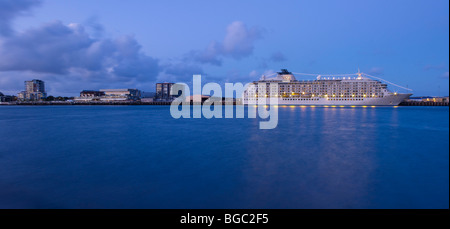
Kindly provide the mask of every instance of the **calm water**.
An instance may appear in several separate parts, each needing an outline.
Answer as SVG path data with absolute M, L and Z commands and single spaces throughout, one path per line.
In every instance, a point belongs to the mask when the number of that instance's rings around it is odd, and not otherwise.
M 255 119 L 172 119 L 168 107 L 148 106 L 108 106 L 80 107 L 62 106 L 36 107 L 0 107 L 0 208 L 449 208 L 449 107 L 429 107 L 323 108 L 279 107 L 279 128 L 272 130 L 258 130 L 259 121 Z

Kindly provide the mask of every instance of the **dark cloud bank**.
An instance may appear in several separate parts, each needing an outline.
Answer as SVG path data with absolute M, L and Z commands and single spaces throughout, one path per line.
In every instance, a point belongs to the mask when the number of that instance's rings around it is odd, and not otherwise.
M 11 27 L 11 23 L 15 18 L 28 12 L 32 8 L 41 4 L 41 0 L 0 0 L 0 35 L 7 36 L 12 34 L 13 30 Z
M 59 21 L 52 21 L 38 27 L 22 31 L 14 31 L 11 24 L 14 19 L 30 12 L 31 9 L 41 4 L 41 0 L 0 0 L 0 90 L 17 84 L 16 89 L 22 88 L 24 78 L 36 77 L 46 80 L 55 93 L 69 91 L 73 92 L 83 89 L 99 89 L 96 87 L 124 87 L 128 86 L 152 88 L 155 81 L 191 81 L 193 74 L 204 74 L 202 65 L 207 64 L 220 66 L 224 58 L 241 59 L 253 55 L 255 42 L 262 38 L 262 30 L 256 27 L 248 28 L 243 22 L 237 21 L 231 23 L 226 29 L 226 33 L 222 41 L 212 41 L 204 50 L 193 50 L 177 60 L 164 61 L 146 54 L 137 40 L 132 36 L 124 36 L 113 38 L 104 38 L 102 34 L 104 29 L 102 25 L 98 23 L 96 18 L 88 20 L 85 24 L 72 23 L 67 25 Z M 277 62 L 285 60 L 284 55 L 278 52 L 271 57 L 272 61 Z

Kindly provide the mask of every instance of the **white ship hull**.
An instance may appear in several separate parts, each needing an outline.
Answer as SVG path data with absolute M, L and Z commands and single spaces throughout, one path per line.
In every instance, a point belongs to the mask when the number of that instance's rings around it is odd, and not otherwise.
M 298 105 L 321 106 L 397 106 L 403 101 L 411 96 L 413 94 L 399 94 L 395 95 L 386 96 L 381 98 L 362 98 L 358 100 L 342 100 L 331 98 L 327 99 L 327 98 L 306 99 L 298 98 L 274 98 L 278 101 L 278 105 Z M 248 100 L 244 100 L 244 104 L 249 105 L 258 105 L 258 99 L 252 99 Z M 260 104 L 270 104 L 270 98 L 260 98 Z

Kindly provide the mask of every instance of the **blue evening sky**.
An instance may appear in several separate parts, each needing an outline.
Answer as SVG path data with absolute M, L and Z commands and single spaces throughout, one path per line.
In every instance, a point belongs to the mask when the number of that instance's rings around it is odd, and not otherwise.
M 354 73 L 359 68 L 365 72 L 413 89 L 415 95 L 449 95 L 449 0 L 330 0 L 228 1 L 184 0 L 150 1 L 139 0 L 0 0 L 0 42 L 0 92 L 13 94 L 23 89 L 23 81 L 33 78 L 45 79 L 50 95 L 77 95 L 82 89 L 135 88 L 153 92 L 155 82 L 166 81 L 192 81 L 191 75 L 200 73 L 205 76 L 205 81 L 226 82 L 246 82 L 257 79 L 263 74 L 286 68 L 294 72 L 329 74 Z

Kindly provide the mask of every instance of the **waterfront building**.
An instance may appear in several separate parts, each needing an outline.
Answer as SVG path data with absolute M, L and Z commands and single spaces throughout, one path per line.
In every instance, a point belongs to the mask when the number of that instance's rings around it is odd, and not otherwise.
M 437 102 L 441 103 L 444 102 L 449 102 L 449 97 L 439 97 L 426 96 L 422 97 L 411 97 L 406 101 L 411 102 Z
M 448 97 L 433 97 L 429 98 L 423 99 L 423 102 L 436 102 L 440 103 L 445 102 L 449 102 Z
M 82 90 L 84 91 L 80 92 L 80 97 L 75 98 L 74 100 L 77 101 L 100 101 L 103 96 L 105 96 L 105 93 L 101 91 L 89 90 Z
M 177 93 L 177 95 L 170 95 L 170 92 L 174 84 L 175 83 L 157 83 L 156 86 L 156 94 L 155 99 L 158 101 L 172 101 L 176 98 L 181 95 L 181 92 Z
M 156 94 L 155 92 L 146 92 L 142 91 L 141 94 L 141 99 L 146 98 L 155 98 Z
M 211 96 L 207 95 L 191 95 L 193 96 L 186 97 L 185 102 L 191 102 L 191 104 L 195 100 L 196 102 L 201 100 L 201 103 L 203 103 L 207 100 L 211 98 Z M 217 99 L 213 101 L 220 101 L 223 99 L 221 98 L 215 98 Z
M 406 100 L 409 102 L 422 102 L 423 100 L 423 98 L 427 98 L 425 97 L 411 97 Z M 430 97 L 428 97 L 428 98 L 432 98 Z
M 1 102 L 5 102 L 5 103 L 13 101 L 14 97 L 13 99 L 13 96 L 4 95 L 4 94 L 0 92 L 0 104 Z
M 106 94 L 102 91 L 86 90 L 85 90 L 80 93 L 80 97 L 100 97 L 105 95 Z
M 23 91 L 18 94 L 18 98 L 21 100 L 26 101 L 39 101 L 44 99 L 48 96 L 45 90 L 45 85 L 44 81 L 36 79 L 33 80 L 29 81 L 25 81 L 25 91 Z
M 101 101 L 136 101 L 140 99 L 141 95 L 141 91 L 137 89 L 102 89 L 99 91 L 105 93 L 103 94 L 105 95 L 100 98 Z
M 149 103 L 154 102 L 154 98 L 141 98 L 141 102 L 145 103 Z
M 102 89 L 98 91 L 92 90 L 85 90 L 81 92 L 80 93 L 80 97 L 75 98 L 74 101 L 79 102 L 88 102 L 95 101 L 108 102 L 112 102 L 119 101 L 117 102 L 130 101 L 136 101 L 140 99 L 141 95 L 141 91 L 137 89 Z

